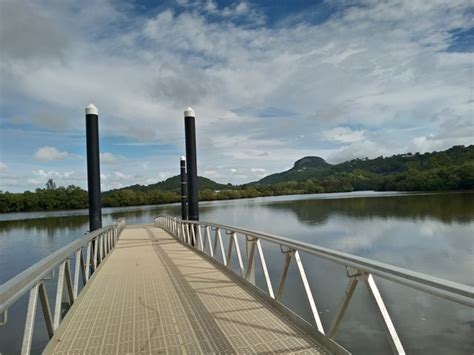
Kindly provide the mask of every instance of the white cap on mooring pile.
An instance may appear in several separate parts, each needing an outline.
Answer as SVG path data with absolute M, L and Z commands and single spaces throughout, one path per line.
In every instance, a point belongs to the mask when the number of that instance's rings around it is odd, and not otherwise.
M 98 110 L 96 106 L 95 105 L 91 103 L 91 104 L 86 107 L 85 110 L 86 115 L 91 114 L 98 115 Z
M 188 107 L 184 112 L 184 117 L 195 117 L 195 111 L 190 107 Z
M 184 161 L 187 159 L 183 156 L 181 156 L 180 159 L 180 161 Z

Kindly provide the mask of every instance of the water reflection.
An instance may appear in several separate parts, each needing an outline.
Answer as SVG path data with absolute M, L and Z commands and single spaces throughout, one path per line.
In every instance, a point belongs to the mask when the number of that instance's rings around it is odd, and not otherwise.
M 44 232 L 48 235 L 54 236 L 59 231 L 68 233 L 69 232 L 88 225 L 88 216 L 69 216 L 67 217 L 52 217 L 23 220 L 14 220 L 0 221 L 0 235 L 20 229 L 34 233 L 39 232 Z
M 473 275 L 474 193 L 414 194 L 356 193 L 274 197 L 229 201 L 207 202 L 200 205 L 201 219 L 268 232 L 363 256 L 454 281 L 474 285 Z M 377 280 L 401 337 L 409 352 L 430 353 L 471 354 L 474 349 L 473 331 L 474 315 L 472 310 L 392 283 Z M 47 255 L 82 235 L 88 230 L 87 210 L 62 212 L 6 215 L 0 216 L 0 284 Z M 385 353 L 389 350 L 380 320 L 363 285 L 359 285 L 337 340 L 349 345 L 354 354 Z M 312 286 L 324 325 L 329 326 L 347 281 L 344 267 L 302 253 L 309 281 Z M 179 205 L 170 205 L 104 209 L 103 218 L 104 226 L 126 216 L 128 224 L 152 223 L 159 214 L 180 216 Z M 294 265 L 290 268 L 283 300 L 305 318 L 311 320 L 309 309 Z M 24 314 L 10 311 L 10 327 L 0 329 L 0 353 L 13 353 L 16 345 L 9 339 L 21 331 Z M 263 243 L 273 285 L 277 285 L 282 263 L 282 255 L 278 246 Z M 266 286 L 257 260 L 256 278 L 259 285 Z M 237 268 L 237 260 L 232 260 L 233 265 Z
M 448 224 L 455 223 L 462 224 L 471 222 L 474 218 L 474 193 L 469 193 L 412 195 L 384 197 L 332 199 L 314 199 L 291 201 L 284 201 L 266 204 L 266 207 L 274 209 L 283 209 L 295 213 L 298 221 L 310 225 L 319 225 L 327 222 L 328 218 L 337 215 L 358 219 L 371 217 L 386 220 L 395 218 L 399 219 L 421 221 L 428 219 L 435 219 Z

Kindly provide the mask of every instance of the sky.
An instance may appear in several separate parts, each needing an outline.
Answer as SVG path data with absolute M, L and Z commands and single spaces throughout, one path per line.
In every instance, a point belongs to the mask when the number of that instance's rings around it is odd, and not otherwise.
M 311 155 L 321 156 L 332 164 L 356 158 L 384 156 L 409 152 L 440 151 L 455 145 L 474 144 L 474 5 L 469 0 L 402 0 L 262 1 L 172 0 L 167 1 L 71 0 L 0 0 L 0 190 L 13 192 L 37 189 L 52 177 L 58 185 L 87 186 L 84 107 L 93 102 L 99 109 L 102 190 L 137 184 L 151 184 L 179 173 L 179 158 L 184 152 L 184 109 L 191 105 L 196 112 L 198 174 L 220 182 L 244 183 L 290 168 L 297 159 Z

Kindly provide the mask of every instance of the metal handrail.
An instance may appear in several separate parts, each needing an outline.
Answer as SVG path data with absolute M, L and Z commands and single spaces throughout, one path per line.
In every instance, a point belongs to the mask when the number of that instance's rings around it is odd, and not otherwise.
M 427 275 L 384 263 L 303 242 L 261 232 L 225 225 L 210 222 L 183 220 L 166 216 L 159 216 L 154 222 L 168 231 L 179 240 L 216 260 L 217 246 L 219 242 L 223 263 L 229 271 L 233 271 L 230 267 L 230 259 L 233 248 L 237 251 L 240 270 L 240 277 L 248 281 L 252 270 L 255 251 L 257 248 L 265 278 L 268 296 L 279 303 L 285 284 L 286 277 L 291 260 L 295 259 L 297 266 L 313 316 L 316 330 L 326 336 L 317 308 L 301 259 L 300 252 L 304 252 L 336 263 L 345 266 L 349 280 L 333 321 L 327 333 L 329 339 L 334 339 L 341 323 L 356 287 L 359 281 L 363 281 L 376 304 L 384 322 L 385 329 L 393 351 L 398 354 L 404 354 L 405 352 L 379 290 L 374 280 L 373 275 L 470 307 L 474 307 L 474 288 L 469 286 Z M 283 266 L 278 287 L 275 295 L 269 276 L 260 239 L 278 245 L 284 255 Z M 237 240 L 237 235 L 243 235 L 250 244 L 247 263 L 244 265 Z M 229 238 L 227 254 L 224 253 L 224 245 L 222 240 L 221 229 Z M 216 234 L 212 244 L 211 231 Z M 209 244 L 209 253 L 206 252 L 206 244 Z M 204 240 L 202 235 L 201 228 L 204 232 Z
M 353 268 L 370 273 L 395 282 L 400 283 L 443 298 L 472 307 L 474 307 L 474 288 L 466 285 L 439 278 L 370 259 L 307 243 L 291 239 L 262 232 L 209 222 L 193 221 L 183 221 L 183 222 L 196 225 L 208 226 L 263 239 L 293 249 L 301 251 Z
M 125 227 L 125 219 L 121 218 L 114 224 L 89 233 L 54 252 L 6 282 L 0 285 L 0 326 L 6 324 L 8 319 L 7 314 L 8 308 L 26 293 L 30 293 L 21 353 L 26 354 L 30 353 L 38 297 L 39 295 L 49 336 L 51 339 L 62 320 L 63 312 L 63 287 L 66 286 L 69 306 L 76 300 L 81 289 L 79 283 L 81 273 L 84 287 L 98 266 L 114 247 L 122 231 Z M 53 274 L 58 267 L 58 278 L 54 314 L 51 313 L 44 281 L 49 279 L 49 275 Z M 69 266 L 69 259 L 73 254 L 75 259 L 74 268 L 74 273 L 70 273 Z M 85 259 L 83 249 L 85 247 Z

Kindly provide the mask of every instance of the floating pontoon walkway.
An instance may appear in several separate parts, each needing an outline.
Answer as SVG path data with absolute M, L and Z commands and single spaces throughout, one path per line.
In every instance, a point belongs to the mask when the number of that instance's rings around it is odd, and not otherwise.
M 179 242 L 162 229 L 147 225 L 128 227 L 123 231 L 116 247 L 104 261 L 71 308 L 45 350 L 45 354 L 85 353 L 89 354 L 162 353 L 309 353 L 326 354 L 326 350 L 311 336 L 249 288 L 224 272 L 211 262 Z

